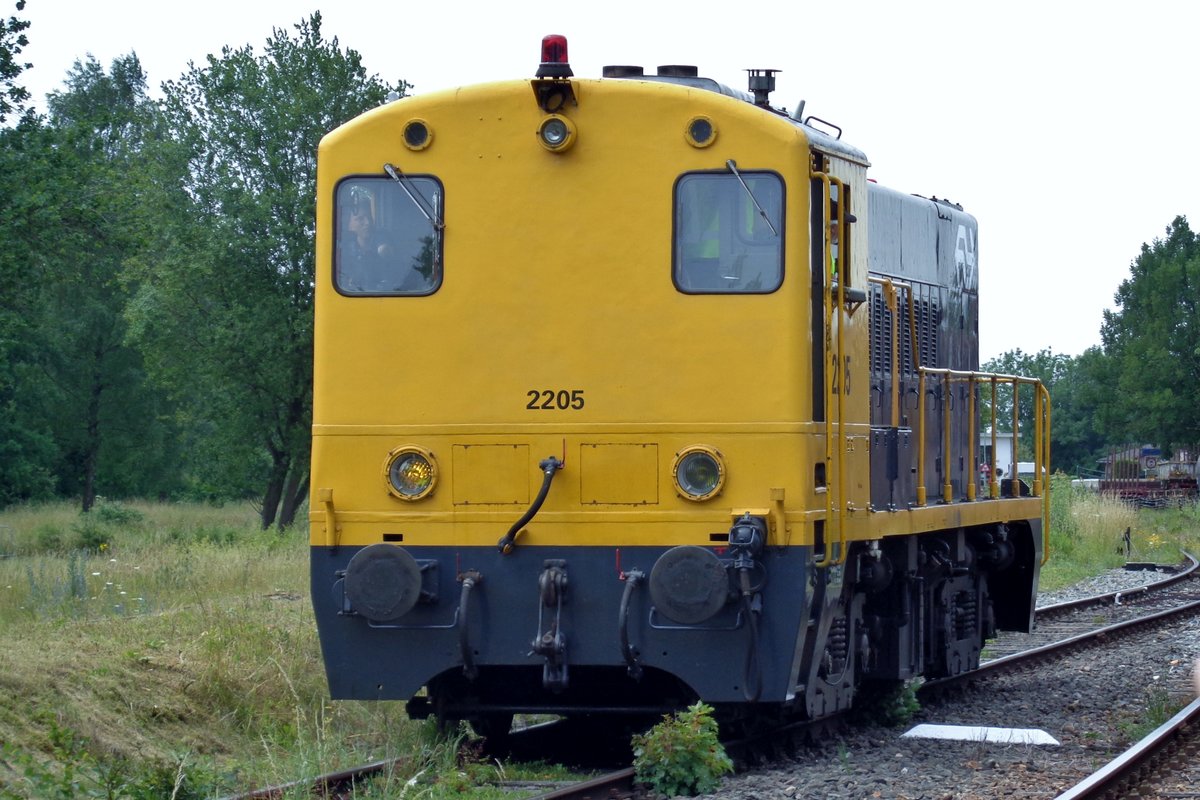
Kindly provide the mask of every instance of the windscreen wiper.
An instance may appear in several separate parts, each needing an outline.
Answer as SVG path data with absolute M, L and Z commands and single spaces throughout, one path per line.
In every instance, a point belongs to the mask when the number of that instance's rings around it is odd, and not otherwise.
M 429 204 L 431 210 L 427 210 L 424 198 L 420 196 L 420 192 L 414 186 L 410 186 L 410 180 L 399 169 L 389 163 L 385 163 L 382 168 L 390 177 L 398 183 L 426 219 L 439 231 L 443 230 L 445 226 L 433 204 Z
M 726 165 L 739 181 L 756 208 L 758 212 L 769 228 L 774 236 L 779 235 L 777 230 L 770 220 L 766 212 L 756 198 L 750 188 L 740 174 L 734 161 L 731 159 L 726 162 Z

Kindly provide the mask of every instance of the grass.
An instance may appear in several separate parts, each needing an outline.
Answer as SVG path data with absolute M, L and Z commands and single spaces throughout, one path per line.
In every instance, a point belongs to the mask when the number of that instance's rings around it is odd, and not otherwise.
M 1041 570 L 1040 586 L 1045 590 L 1059 589 L 1110 569 L 1123 567 L 1127 560 L 1170 564 L 1179 563 L 1181 548 L 1200 557 L 1200 508 L 1194 505 L 1164 509 L 1136 509 L 1111 498 L 1071 486 L 1069 479 L 1055 475 L 1051 491 L 1050 558 Z M 1130 532 L 1131 552 L 1127 558 L 1124 545 L 1124 534 L 1127 528 Z
M 65 503 L 0 510 L 0 699 L 0 798 L 99 796 L 116 798 L 211 797 L 389 758 L 402 759 L 394 774 L 357 797 L 451 798 L 474 786 L 477 798 L 500 797 L 496 781 L 566 779 L 542 767 L 499 766 L 473 757 L 465 732 L 446 740 L 428 724 L 409 721 L 401 703 L 330 702 L 308 597 L 307 542 L 303 528 L 283 533 L 260 531 L 251 507 L 102 502 L 86 517 Z M 1043 587 L 1056 588 L 1123 564 L 1122 533 L 1130 528 L 1135 561 L 1176 562 L 1181 547 L 1200 553 L 1200 514 L 1195 507 L 1137 512 L 1056 482 L 1053 497 L 1050 562 L 1042 570 Z
M 1145 692 L 1145 704 L 1141 713 L 1134 718 L 1121 721 L 1116 725 L 1126 744 L 1133 744 L 1144 738 L 1173 717 L 1188 701 L 1179 702 L 1177 698 L 1172 698 L 1166 690 L 1160 687 L 1152 687 Z
M 322 773 L 385 758 L 405 758 L 393 781 L 401 786 L 424 769 L 425 797 L 458 795 L 459 746 L 447 743 L 430 725 L 409 721 L 400 703 L 330 702 L 308 595 L 306 532 L 261 532 L 251 508 L 105 503 L 86 518 L 65 503 L 0 511 L 0 698 L 0 798 L 69 796 L 141 797 L 136 787 L 157 775 L 161 778 L 145 796 L 207 797 Z M 197 787 L 194 795 L 180 794 L 180 786 L 158 795 L 168 779 Z M 390 797 L 385 786 L 361 797 Z

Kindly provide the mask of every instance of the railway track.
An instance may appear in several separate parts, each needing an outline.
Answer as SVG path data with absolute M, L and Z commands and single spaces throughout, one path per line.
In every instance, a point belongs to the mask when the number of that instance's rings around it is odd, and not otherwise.
M 1184 600 L 1170 607 L 1140 616 L 1113 623 L 1046 644 L 1041 645 L 982 663 L 978 669 L 956 676 L 928 681 L 921 686 L 920 694 L 931 692 L 1024 668 L 1031 663 L 1060 657 L 1073 649 L 1102 643 L 1119 635 L 1158 625 L 1176 619 L 1200 614 L 1200 600 Z
M 1186 553 L 1188 563 L 1167 577 L 1130 588 L 1048 606 L 1037 609 L 1037 632 L 989 643 L 988 653 L 992 655 L 979 669 L 965 675 L 928 682 L 918 690 L 923 702 L 970 682 L 1027 669 L 1032 665 L 1062 657 L 1063 653 L 1111 641 L 1117 637 L 1183 617 L 1200 615 L 1200 606 L 1192 580 L 1200 571 L 1200 561 Z M 1176 715 L 1173 731 L 1168 723 L 1058 800 L 1082 800 L 1126 796 L 1130 786 L 1169 781 L 1170 764 L 1197 761 L 1197 741 L 1200 737 L 1200 701 Z M 309 785 L 314 796 L 333 798 L 351 797 L 353 788 L 388 772 L 396 762 L 383 761 L 305 781 L 231 796 L 225 800 L 271 800 L 293 795 L 300 786 Z M 636 796 L 632 768 L 624 768 L 579 783 L 556 788 L 528 800 L 622 800 Z M 1200 790 L 1142 795 L 1149 797 L 1200 800 Z M 805 724 L 797 724 L 782 737 L 776 736 L 774 742 L 803 740 Z M 557 738 L 545 725 L 532 732 L 532 736 Z M 729 746 L 754 748 L 754 742 L 742 741 Z M 1183 762 L 1175 755 L 1175 761 L 1161 753 L 1184 753 Z M 514 731 L 513 740 L 519 742 L 522 734 Z
M 1176 799 L 1200 797 L 1200 699 L 1197 699 L 1117 758 L 1060 796 L 1055 800 L 1118 800 L 1125 797 L 1167 798 Z
M 1130 604 L 1147 597 L 1154 593 L 1185 582 L 1195 577 L 1200 566 L 1200 560 L 1189 553 L 1181 552 L 1186 562 L 1177 567 L 1154 565 L 1143 565 L 1154 569 L 1155 573 L 1161 570 L 1167 570 L 1168 576 L 1157 580 L 1149 580 L 1141 585 L 1073 600 L 1061 602 L 1039 607 L 1036 612 L 1038 619 L 1053 619 L 1065 613 L 1097 606 Z
M 1189 597 L 1193 591 L 1191 581 L 1200 571 L 1200 561 L 1184 552 L 1186 561 L 1177 568 L 1159 568 L 1172 570 L 1164 577 L 1127 588 L 1040 607 L 1035 611 L 1035 629 L 1029 634 L 1006 632 L 989 641 L 984 651 L 985 661 L 995 660 L 1009 655 L 1032 650 L 1051 643 L 1067 640 L 1102 626 L 1146 616 L 1156 611 L 1171 608 Z

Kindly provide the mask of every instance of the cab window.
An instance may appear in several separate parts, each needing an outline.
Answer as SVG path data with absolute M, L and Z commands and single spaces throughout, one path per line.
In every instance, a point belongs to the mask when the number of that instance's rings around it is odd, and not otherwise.
M 434 178 L 405 176 L 403 184 L 388 177 L 357 177 L 344 180 L 337 187 L 335 201 L 334 282 L 339 292 L 348 295 L 428 295 L 441 285 L 442 238 L 434 221 L 441 218 L 442 190 Z
M 676 286 L 685 293 L 771 293 L 780 287 L 783 275 L 783 182 L 776 173 L 741 172 L 740 176 L 729 173 L 688 173 L 675 183 L 673 277 Z

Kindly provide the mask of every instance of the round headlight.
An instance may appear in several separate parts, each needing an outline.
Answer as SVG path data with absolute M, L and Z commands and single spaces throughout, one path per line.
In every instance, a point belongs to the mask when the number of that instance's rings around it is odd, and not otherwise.
M 388 488 L 391 494 L 403 500 L 410 501 L 421 499 L 431 493 L 437 481 L 437 467 L 432 453 L 416 446 L 404 446 L 391 451 L 385 464 Z
M 714 449 L 703 446 L 696 446 L 685 449 L 677 455 L 673 471 L 673 477 L 679 493 L 687 499 L 697 501 L 707 500 L 720 492 L 725 478 L 725 469 L 719 453 Z
M 538 131 L 538 137 L 543 146 L 552 151 L 557 152 L 565 151 L 573 144 L 575 137 L 575 128 L 568 118 L 557 115 L 550 115 L 540 125 Z

